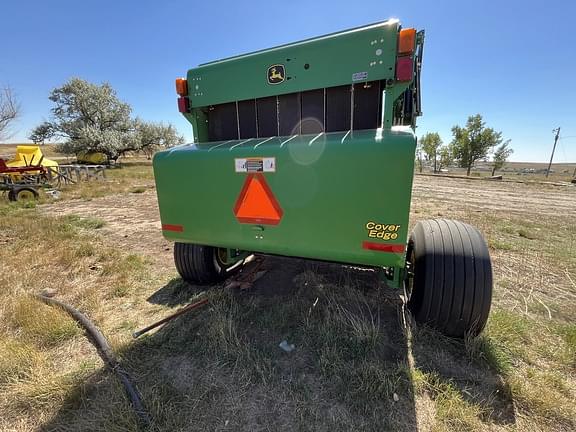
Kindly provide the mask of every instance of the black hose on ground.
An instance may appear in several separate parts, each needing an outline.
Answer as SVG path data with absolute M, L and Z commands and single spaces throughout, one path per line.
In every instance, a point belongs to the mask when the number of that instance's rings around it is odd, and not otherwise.
M 139 393 L 127 372 L 123 370 L 115 357 L 111 348 L 104 336 L 86 316 L 74 308 L 64 303 L 40 294 L 34 296 L 46 304 L 59 307 L 65 311 L 82 326 L 91 342 L 96 348 L 100 356 L 109 369 L 114 372 L 124 387 L 127 395 L 131 402 L 133 408 L 142 427 L 147 427 L 150 423 L 150 418 L 143 404 Z

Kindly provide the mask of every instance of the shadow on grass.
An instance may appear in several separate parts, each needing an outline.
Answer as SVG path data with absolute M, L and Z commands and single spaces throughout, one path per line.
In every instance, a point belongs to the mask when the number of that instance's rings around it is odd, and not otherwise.
M 346 266 L 266 256 L 264 263 L 267 273 L 248 290 L 226 290 L 219 286 L 207 291 L 210 302 L 208 306 L 174 320 L 155 332 L 124 346 L 118 353 L 121 361 L 136 383 L 153 420 L 151 431 L 258 431 L 262 430 L 335 431 L 418 431 L 414 386 L 409 365 L 408 343 L 402 323 L 401 303 L 396 292 L 382 285 L 374 271 Z M 125 431 L 137 429 L 136 421 L 121 388 L 107 371 L 100 370 L 73 392 L 55 417 L 38 430 L 44 431 L 85 430 Z M 476 378 L 466 375 L 472 369 L 463 366 L 458 349 L 449 344 L 427 342 L 416 339 L 414 351 L 417 364 L 420 369 L 435 371 L 439 376 L 462 384 L 459 391 L 466 393 L 466 383 Z M 184 303 L 199 292 L 176 278 L 152 295 L 148 301 L 170 305 Z M 296 348 L 287 353 L 279 348 L 279 343 L 285 340 Z M 478 369 L 485 379 L 492 374 L 485 369 Z
M 208 289 L 210 287 L 203 286 L 198 286 L 189 284 L 180 278 L 175 278 L 171 280 L 164 286 L 147 298 L 147 301 L 151 303 L 156 304 L 174 307 L 188 303 L 193 297 L 197 296 Z
M 464 419 L 469 413 L 474 413 L 479 420 L 486 424 L 512 425 L 516 423 L 515 413 L 511 390 L 506 380 L 505 371 L 496 369 L 489 364 L 496 363 L 486 357 L 490 352 L 475 351 L 470 345 L 482 343 L 481 339 L 467 341 L 449 338 L 432 329 L 422 326 L 417 328 L 412 324 L 412 345 L 411 349 L 415 367 L 426 376 L 424 385 L 433 398 L 453 398 L 452 402 L 464 401 L 461 407 Z

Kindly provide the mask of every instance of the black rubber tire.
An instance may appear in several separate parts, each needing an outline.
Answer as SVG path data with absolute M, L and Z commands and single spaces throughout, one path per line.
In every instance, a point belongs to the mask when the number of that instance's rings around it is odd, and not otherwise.
M 190 283 L 197 284 L 211 284 L 216 283 L 227 277 L 227 266 L 218 259 L 217 253 L 218 249 L 213 247 L 194 244 L 176 242 L 174 245 L 174 260 L 177 271 L 184 280 Z
M 483 330 L 487 321 L 491 305 L 493 283 L 491 262 L 487 245 L 481 233 L 475 228 L 463 222 L 445 219 L 418 221 L 410 237 L 407 253 L 407 261 L 413 275 L 406 280 L 409 293 L 408 307 L 413 314 L 417 322 L 427 324 L 452 337 L 475 336 Z
M 16 199 L 19 201 L 31 200 L 35 200 L 38 199 L 39 195 L 38 191 L 32 188 L 20 188 L 16 193 Z
M 15 189 L 8 191 L 8 199 L 11 201 L 18 201 L 22 200 L 23 201 L 29 199 L 38 199 L 39 194 L 36 190 L 32 188 L 25 187 L 23 188 Z M 27 195 L 26 199 L 21 195 Z

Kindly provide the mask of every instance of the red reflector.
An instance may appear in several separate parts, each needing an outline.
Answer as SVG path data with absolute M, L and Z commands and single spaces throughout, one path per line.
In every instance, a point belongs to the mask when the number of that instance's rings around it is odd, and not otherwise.
M 414 73 L 413 61 L 412 57 L 401 57 L 397 59 L 396 70 L 396 77 L 397 81 L 412 81 Z
M 235 215 L 239 222 L 243 223 L 260 224 L 277 225 L 280 221 L 283 215 L 283 211 L 268 185 L 263 175 L 259 173 L 248 175 L 233 210 Z
M 184 230 L 183 226 L 181 225 L 166 224 L 162 224 L 162 230 L 164 231 L 183 232 Z
M 405 248 L 405 244 L 386 244 L 363 241 L 362 244 L 362 248 L 365 249 L 383 252 L 396 253 L 404 253 Z
M 185 97 L 181 97 L 179 98 L 178 99 L 178 106 L 179 112 L 183 113 L 189 111 L 188 106 L 188 99 Z

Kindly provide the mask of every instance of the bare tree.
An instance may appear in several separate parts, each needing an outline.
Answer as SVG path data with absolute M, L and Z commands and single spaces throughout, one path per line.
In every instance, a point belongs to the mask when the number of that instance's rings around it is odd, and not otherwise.
M 17 119 L 20 113 L 20 106 L 16 100 L 12 90 L 10 87 L 5 87 L 0 90 L 0 139 L 6 139 L 9 135 L 9 129 L 13 121 Z

